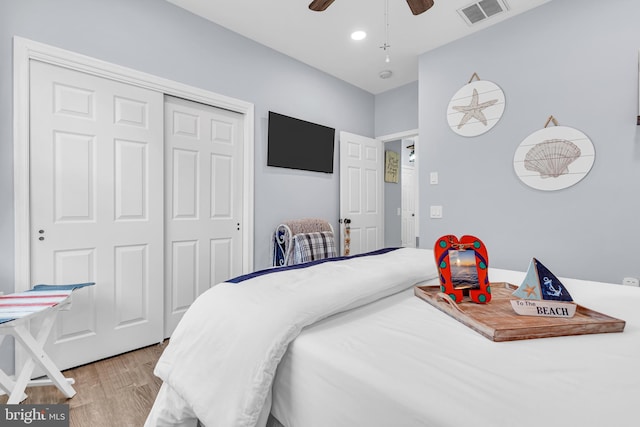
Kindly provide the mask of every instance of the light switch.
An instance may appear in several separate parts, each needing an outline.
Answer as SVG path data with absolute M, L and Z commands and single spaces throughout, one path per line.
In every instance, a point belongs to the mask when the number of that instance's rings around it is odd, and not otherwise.
M 434 172 L 436 171 L 430 173 L 430 184 L 433 185 L 437 185 L 439 181 L 438 174 L 438 172 Z
M 436 206 L 430 206 L 430 217 L 433 218 L 442 218 L 443 216 L 443 211 L 442 206 L 438 205 L 434 205 Z

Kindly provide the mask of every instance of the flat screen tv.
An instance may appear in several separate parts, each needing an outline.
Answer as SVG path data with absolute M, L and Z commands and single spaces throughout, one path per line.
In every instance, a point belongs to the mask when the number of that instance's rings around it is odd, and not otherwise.
M 268 154 L 267 165 L 278 167 L 328 173 L 333 173 L 335 129 L 273 112 L 270 111 L 268 121 Z

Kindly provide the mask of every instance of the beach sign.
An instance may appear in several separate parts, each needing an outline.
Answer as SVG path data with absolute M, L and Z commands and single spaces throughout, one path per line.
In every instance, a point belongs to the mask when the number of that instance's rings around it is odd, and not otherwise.
M 550 317 L 564 317 L 569 318 L 574 316 L 576 309 L 576 305 L 573 300 L 567 289 L 555 275 L 537 259 L 533 258 L 529 266 L 527 273 L 523 282 L 512 294 L 518 299 L 512 299 L 511 304 L 515 312 L 520 315 Z

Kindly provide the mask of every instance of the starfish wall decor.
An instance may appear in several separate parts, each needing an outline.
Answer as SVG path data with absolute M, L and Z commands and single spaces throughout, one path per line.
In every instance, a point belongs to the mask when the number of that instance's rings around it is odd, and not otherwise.
M 498 102 L 498 99 L 493 99 L 479 104 L 477 89 L 474 88 L 471 102 L 469 105 L 459 106 L 453 106 L 452 108 L 457 111 L 465 113 L 457 127 L 459 129 L 463 127 L 470 119 L 474 118 L 480 122 L 487 127 L 487 120 L 484 114 L 483 115 L 483 110 L 493 105 Z
M 504 111 L 505 105 L 505 99 L 503 91 L 494 83 L 484 80 L 479 80 L 471 82 L 460 89 L 452 98 L 449 104 L 447 115 L 449 125 L 454 132 L 464 136 L 470 137 L 479 135 L 486 132 L 496 125 L 500 119 Z

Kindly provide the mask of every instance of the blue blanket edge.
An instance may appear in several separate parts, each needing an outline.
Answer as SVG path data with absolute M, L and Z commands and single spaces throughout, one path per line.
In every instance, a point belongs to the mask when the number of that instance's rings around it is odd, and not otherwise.
M 400 249 L 399 247 L 389 247 L 355 255 L 334 257 L 311 261 L 304 263 L 272 268 L 260 270 L 232 278 L 225 281 L 231 283 L 238 283 L 263 275 L 289 270 L 305 268 L 319 264 L 367 256 L 378 255 Z
M 54 285 L 40 284 L 33 286 L 33 288 L 26 292 L 39 291 L 44 291 L 67 290 L 74 290 L 78 288 L 95 285 L 95 282 L 86 282 L 88 283 L 83 283 L 63 285 Z

